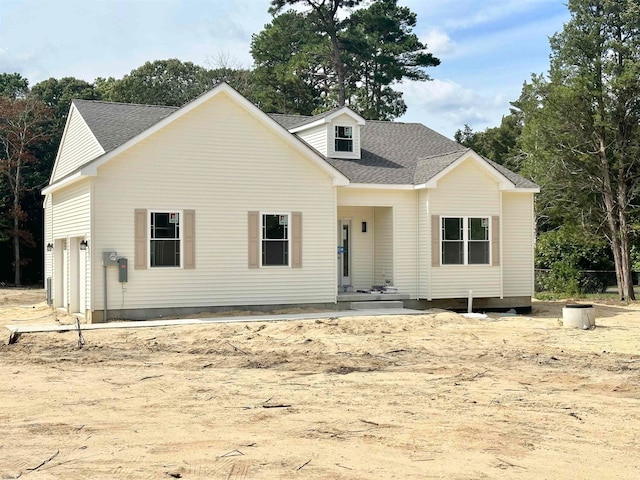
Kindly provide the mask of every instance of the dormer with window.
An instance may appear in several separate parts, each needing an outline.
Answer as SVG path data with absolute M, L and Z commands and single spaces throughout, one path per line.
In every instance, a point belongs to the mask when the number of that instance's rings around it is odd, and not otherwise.
M 307 122 L 290 130 L 290 132 L 295 134 L 325 156 L 334 158 L 355 159 L 361 158 L 360 134 L 360 127 L 365 124 L 365 120 L 346 106 L 326 113 L 309 118 Z

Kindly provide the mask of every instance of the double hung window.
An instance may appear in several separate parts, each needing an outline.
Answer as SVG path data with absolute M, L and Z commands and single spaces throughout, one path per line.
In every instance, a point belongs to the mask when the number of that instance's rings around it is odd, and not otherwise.
M 335 141 L 334 150 L 337 152 L 353 152 L 353 128 L 350 126 L 335 126 Z
M 262 233 L 261 237 L 262 247 L 262 266 L 289 266 L 289 214 L 262 214 Z
M 180 267 L 181 263 L 181 235 L 180 212 L 150 212 L 150 218 L 149 227 L 150 267 Z
M 490 225 L 490 217 L 441 217 L 441 259 L 442 265 L 487 265 L 491 264 Z

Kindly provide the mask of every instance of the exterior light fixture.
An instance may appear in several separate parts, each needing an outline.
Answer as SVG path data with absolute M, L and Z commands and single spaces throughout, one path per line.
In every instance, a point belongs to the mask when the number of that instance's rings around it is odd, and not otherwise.
M 53 251 L 53 249 L 54 247 L 52 243 L 48 243 L 46 247 L 47 251 L 49 252 Z
M 80 249 L 84 251 L 87 250 L 88 246 L 88 242 L 86 240 L 82 240 L 79 245 Z

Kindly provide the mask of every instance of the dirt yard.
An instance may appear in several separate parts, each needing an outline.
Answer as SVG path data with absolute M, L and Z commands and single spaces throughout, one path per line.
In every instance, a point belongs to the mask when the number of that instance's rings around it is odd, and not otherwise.
M 562 303 L 538 302 L 531 316 L 470 319 L 448 312 L 411 316 L 366 317 L 265 323 L 217 324 L 163 328 L 84 331 L 85 347 L 78 349 L 78 332 L 23 334 L 17 344 L 7 345 L 8 331 L 0 326 L 0 477 L 4 479 L 415 479 L 640 479 L 640 305 L 597 305 L 597 329 L 586 331 L 560 326 Z M 57 321 L 44 304 L 42 291 L 0 290 L 0 324 L 16 325 Z

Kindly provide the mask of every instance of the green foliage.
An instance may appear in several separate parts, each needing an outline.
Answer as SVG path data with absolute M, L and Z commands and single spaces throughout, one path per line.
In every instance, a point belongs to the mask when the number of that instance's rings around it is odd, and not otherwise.
M 19 98 L 23 97 L 28 93 L 29 89 L 28 85 L 29 83 L 27 79 L 22 77 L 22 75 L 18 73 L 0 73 L 0 96 L 3 96 L 11 98 Z
M 176 59 L 150 61 L 133 70 L 118 81 L 101 81 L 100 88 L 108 92 L 110 101 L 152 105 L 158 105 L 181 106 L 214 86 L 217 82 L 210 70 L 189 62 L 182 62 Z
M 268 112 L 291 113 L 305 115 L 310 115 L 319 110 L 330 108 L 328 100 L 330 80 L 331 47 L 328 38 L 317 34 L 314 26 L 313 13 L 305 14 L 289 11 L 275 17 L 271 23 L 266 25 L 261 32 L 252 36 L 251 51 L 255 64 L 254 75 L 255 81 L 260 87 L 256 95 L 257 102 L 261 109 Z
M 393 90 L 390 86 L 405 79 L 420 81 L 431 80 L 424 68 L 438 66 L 441 61 L 426 51 L 426 47 L 412 31 L 416 25 L 417 17 L 409 8 L 397 6 L 397 0 L 380 0 L 373 3 L 368 7 L 354 11 L 344 22 L 345 27 L 341 34 L 341 39 L 344 50 L 345 65 L 347 70 L 347 96 L 349 103 L 367 119 L 390 120 L 405 113 L 406 107 L 400 92 Z
M 466 124 L 463 130 L 458 130 L 454 135 L 454 139 L 459 143 L 472 149 L 479 154 L 488 158 L 512 170 L 517 172 L 521 169 L 524 156 L 520 147 L 519 141 L 522 130 L 523 122 L 523 115 L 518 109 L 511 109 L 511 113 L 503 117 L 499 127 L 488 128 L 482 132 L 475 132 Z
M 536 268 L 550 270 L 546 272 L 539 272 L 536 281 L 536 290 L 573 295 L 587 293 L 596 293 L 606 291 L 608 275 L 585 272 L 587 270 L 611 270 L 613 266 L 610 249 L 605 241 L 589 232 L 581 231 L 562 226 L 559 230 L 545 232 L 539 236 L 536 246 Z
M 548 77 L 533 77 L 531 83 L 525 84 L 519 105 L 525 118 L 521 141 L 522 148 L 528 154 L 523 169 L 530 172 L 543 190 L 539 198 L 540 213 L 546 217 L 546 229 L 567 222 L 572 225 L 585 225 L 598 230 L 609 239 L 614 258 L 620 299 L 634 299 L 630 252 L 633 225 L 639 218 L 635 205 L 640 187 L 640 28 L 640 7 L 637 0 L 572 0 L 567 3 L 572 17 L 562 31 L 551 38 L 552 55 Z
M 252 53 L 256 67 L 256 79 L 262 90 L 259 105 L 268 112 L 310 114 L 347 104 L 367 119 L 391 120 L 405 113 L 406 107 L 401 92 L 393 89 L 393 85 L 405 79 L 420 81 L 430 80 L 425 68 L 439 65 L 440 61 L 427 51 L 425 46 L 413 32 L 417 17 L 409 8 L 397 6 L 397 0 L 375 0 L 363 8 L 352 10 L 346 9 L 365 2 L 333 0 L 273 0 L 270 11 L 276 15 L 263 31 L 252 37 Z M 281 11 L 286 7 L 296 5 L 308 7 L 302 11 Z

